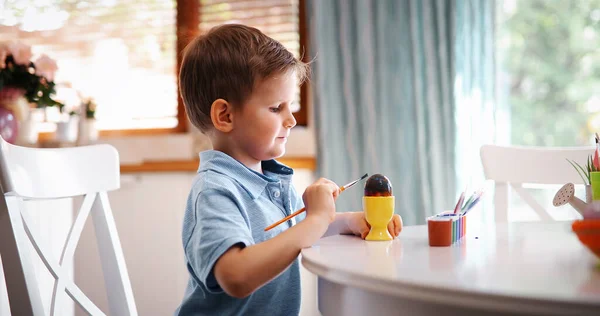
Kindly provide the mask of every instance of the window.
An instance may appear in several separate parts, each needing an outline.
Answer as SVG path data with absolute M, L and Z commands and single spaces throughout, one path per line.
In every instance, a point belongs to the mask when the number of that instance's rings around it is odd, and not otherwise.
M 513 145 L 538 146 L 592 146 L 594 132 L 600 131 L 600 0 L 504 0 L 498 2 L 497 46 L 498 60 L 501 71 L 499 78 L 499 99 L 507 103 L 510 114 L 510 140 Z M 570 208 L 554 208 L 551 201 L 559 186 L 536 186 L 527 188 L 534 198 L 556 219 L 569 219 L 578 218 L 578 214 Z M 520 198 L 511 198 L 509 220 L 536 220 L 537 216 Z M 583 188 L 577 188 L 576 195 L 582 199 L 585 195 Z
M 541 146 L 566 146 L 589 145 L 593 143 L 593 132 L 600 130 L 600 0 L 503 0 L 498 27 L 499 56 L 502 68 L 505 72 L 502 93 L 506 94 L 511 116 L 511 142 L 516 145 Z
M 85 96 L 93 97 L 98 105 L 97 111 L 98 127 L 106 133 L 147 133 L 185 131 L 186 122 L 182 104 L 177 91 L 178 54 L 192 37 L 216 24 L 232 22 L 243 23 L 257 27 L 267 34 L 279 40 L 299 57 L 301 38 L 299 20 L 300 0 L 232 1 L 202 0 L 191 1 L 179 0 L 142 0 L 138 1 L 100 0 L 77 1 L 67 0 L 48 2 L 9 0 L 0 5 L 0 41 L 16 40 L 32 45 L 33 55 L 46 54 L 58 61 L 59 67 L 56 78 L 57 90 L 69 109 L 79 103 L 73 91 L 79 91 Z M 59 119 L 58 110 L 50 110 L 48 121 Z M 302 106 L 298 115 L 305 116 L 299 123 L 305 123 L 306 107 Z M 52 131 L 54 124 L 48 124 L 45 131 Z
M 304 21 L 304 1 L 298 0 L 200 0 L 200 32 L 204 33 L 215 26 L 226 23 L 238 23 L 256 27 L 269 36 L 280 42 L 298 58 L 305 58 L 304 54 L 307 49 Z M 299 102 L 295 115 L 299 125 L 306 125 L 306 93 L 307 85 L 303 85 L 298 97 Z
M 266 34 L 279 41 L 298 57 L 300 52 L 299 39 L 299 21 L 298 14 L 299 5 L 298 0 L 230 0 L 201 0 L 200 13 L 200 31 L 204 32 L 215 26 L 226 23 L 238 23 L 256 27 Z
M 110 1 L 65 1 L 46 2 L 10 1 L 3 10 L 0 31 L 0 40 L 18 40 L 31 45 L 35 55 L 46 54 L 58 61 L 59 67 L 56 78 L 58 97 L 66 102 L 66 110 L 78 104 L 78 99 L 70 88 L 94 99 L 98 105 L 97 111 L 98 127 L 105 130 L 160 128 L 172 128 L 177 126 L 177 99 L 175 34 L 176 3 L 172 0 Z

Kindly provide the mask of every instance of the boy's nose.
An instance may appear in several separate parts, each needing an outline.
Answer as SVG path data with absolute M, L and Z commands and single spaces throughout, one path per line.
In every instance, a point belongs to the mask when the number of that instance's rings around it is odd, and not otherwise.
M 286 128 L 293 128 L 295 125 L 296 127 L 297 122 L 292 112 L 290 111 L 289 110 L 288 116 L 289 117 L 285 120 L 284 125 Z

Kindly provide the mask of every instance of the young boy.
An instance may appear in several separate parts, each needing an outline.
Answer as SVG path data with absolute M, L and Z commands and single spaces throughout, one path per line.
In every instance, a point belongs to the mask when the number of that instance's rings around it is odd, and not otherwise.
M 334 203 L 340 188 L 330 180 L 320 179 L 308 187 L 300 199 L 291 182 L 293 170 L 273 160 L 284 155 L 287 138 L 296 123 L 291 110 L 297 87 L 307 77 L 308 66 L 297 59 L 278 42 L 251 27 L 230 24 L 218 27 L 191 42 L 185 50 L 180 75 L 180 86 L 187 113 L 192 123 L 210 138 L 214 149 L 200 153 L 200 166 L 189 195 L 184 218 L 182 237 L 187 267 L 190 277 L 183 301 L 175 315 L 297 315 L 300 307 L 300 278 L 298 256 L 302 248 L 309 247 L 325 234 L 353 234 L 365 237 L 369 229 L 362 212 L 350 213 L 336 213 Z M 299 216 L 265 233 L 265 227 L 299 209 L 306 205 L 306 216 Z M 388 228 L 395 238 L 402 228 L 400 216 L 395 215 Z

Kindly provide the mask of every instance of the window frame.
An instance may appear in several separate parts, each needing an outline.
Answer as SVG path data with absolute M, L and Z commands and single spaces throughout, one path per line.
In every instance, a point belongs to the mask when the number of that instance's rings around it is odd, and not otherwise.
M 309 63 L 310 59 L 310 48 L 308 19 L 306 9 L 306 4 L 305 0 L 299 0 L 299 40 L 301 60 L 306 63 Z M 301 126 L 308 127 L 308 112 L 312 105 L 310 96 L 311 92 L 310 80 L 306 80 L 300 87 L 300 110 L 294 114 L 297 121 L 297 126 Z
M 176 0 L 176 47 L 177 65 L 175 74 L 177 78 L 177 126 L 170 128 L 128 129 L 106 130 L 102 130 L 98 133 L 100 137 L 117 137 L 136 136 L 159 135 L 185 133 L 189 132 L 189 127 L 188 120 L 184 105 L 180 95 L 178 78 L 182 59 L 182 53 L 187 44 L 195 37 L 200 34 L 200 16 L 202 8 L 199 0 L 190 1 L 186 0 Z M 301 59 L 305 62 L 309 62 L 309 42 L 305 0 L 299 0 L 299 38 L 301 53 Z M 310 87 L 309 80 L 301 85 L 300 90 L 300 111 L 293 113 L 297 121 L 297 126 L 308 126 L 308 109 L 310 105 Z M 39 141 L 48 141 L 54 139 L 54 132 L 45 132 L 39 134 Z

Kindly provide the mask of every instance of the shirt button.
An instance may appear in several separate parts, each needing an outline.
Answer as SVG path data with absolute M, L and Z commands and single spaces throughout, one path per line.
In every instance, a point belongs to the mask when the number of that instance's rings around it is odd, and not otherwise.
M 280 191 L 274 191 L 273 195 L 274 195 L 275 198 L 279 198 L 280 194 Z

